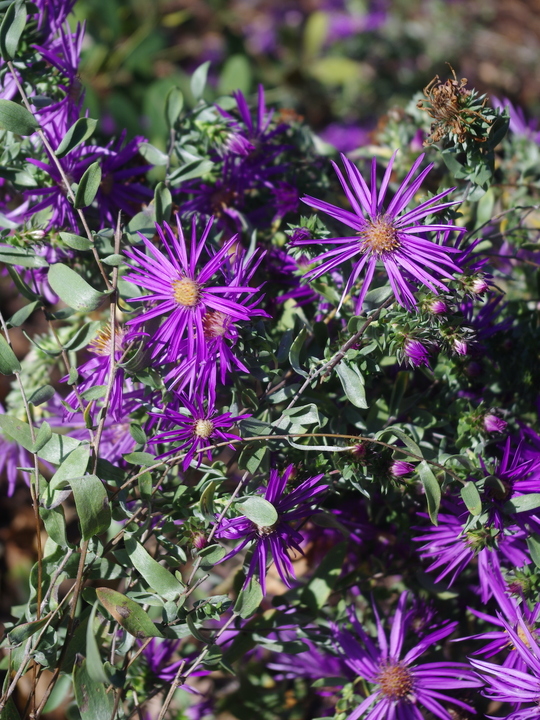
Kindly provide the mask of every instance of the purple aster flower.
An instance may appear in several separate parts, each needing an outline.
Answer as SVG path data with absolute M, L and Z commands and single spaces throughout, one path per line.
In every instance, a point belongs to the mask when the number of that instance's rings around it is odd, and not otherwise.
M 161 420 L 161 426 L 166 428 L 149 440 L 149 444 L 157 444 L 177 442 L 182 444 L 171 448 L 157 457 L 163 458 L 187 448 L 182 464 L 183 471 L 187 469 L 196 454 L 196 467 L 202 463 L 203 453 L 197 451 L 210 445 L 213 441 L 218 442 L 230 440 L 241 440 L 240 436 L 225 431 L 240 420 L 250 417 L 249 414 L 234 416 L 229 412 L 218 414 L 214 406 L 215 399 L 211 394 L 206 402 L 200 397 L 195 397 L 192 401 L 184 395 L 178 395 L 178 402 L 182 411 L 178 411 L 167 405 L 162 413 L 150 413 L 153 417 Z M 205 454 L 210 462 L 211 456 L 210 448 Z M 231 444 L 232 450 L 236 448 Z
M 88 349 L 94 356 L 78 368 L 79 375 L 82 379 L 78 386 L 79 395 L 83 393 L 88 389 L 100 385 L 107 385 L 111 368 L 111 330 L 110 325 L 106 324 L 89 344 Z M 123 367 L 117 366 L 113 383 L 108 410 L 115 421 L 119 421 L 124 414 L 123 401 L 125 374 Z M 114 358 L 117 364 L 121 361 L 128 343 L 125 329 L 121 327 L 115 327 Z M 66 411 L 64 416 L 69 422 L 79 410 L 76 393 L 73 391 L 64 399 L 67 404 L 74 408 L 73 412 Z M 130 392 L 134 389 L 132 381 L 128 380 L 126 390 Z M 60 380 L 66 382 L 68 375 Z
M 322 140 L 334 146 L 339 152 L 346 153 L 368 144 L 370 131 L 356 125 L 347 125 L 335 122 L 329 125 L 318 133 Z
M 464 229 L 448 224 L 419 224 L 423 218 L 453 205 L 460 201 L 435 204 L 454 190 L 446 190 L 411 210 L 405 210 L 434 164 L 431 164 L 412 180 L 423 159 L 423 154 L 417 159 L 386 209 L 384 203 L 397 150 L 391 158 L 378 191 L 376 181 L 377 165 L 374 157 L 371 172 L 371 190 L 354 164 L 342 155 L 342 159 L 348 178 L 348 183 L 335 163 L 333 164 L 344 191 L 354 211 L 346 210 L 309 196 L 302 198 L 305 203 L 354 229 L 357 235 L 321 241 L 338 246 L 332 250 L 324 252 L 314 258 L 315 262 L 322 261 L 319 267 L 308 272 L 305 277 L 315 279 L 360 254 L 360 259 L 355 262 L 342 294 L 342 300 L 351 290 L 365 267 L 366 272 L 361 290 L 356 300 L 356 312 L 359 313 L 379 261 L 384 265 L 391 286 L 398 303 L 409 310 L 416 307 L 411 278 L 425 285 L 438 295 L 437 288 L 447 290 L 446 286 L 436 275 L 452 280 L 452 272 L 462 272 L 449 255 L 460 251 L 456 248 L 438 244 L 421 237 L 427 233 L 456 231 L 461 233 Z M 294 243 L 298 245 L 314 244 L 313 239 Z
M 475 524 L 468 523 L 469 513 L 462 500 L 455 502 L 443 501 L 443 506 L 448 512 L 438 513 L 438 526 L 430 526 L 427 533 L 416 536 L 413 541 L 425 543 L 420 549 L 420 557 L 432 560 L 426 571 L 440 570 L 434 582 L 448 578 L 449 587 L 476 557 L 482 602 L 487 602 L 493 591 L 493 575 L 500 573 L 501 562 L 505 562 L 514 567 L 521 567 L 530 561 L 525 542 L 527 533 L 515 526 L 502 531 L 490 525 L 486 526 L 479 521 Z M 419 513 L 422 517 L 428 517 L 423 513 Z
M 266 570 L 269 557 L 273 559 L 280 577 L 287 587 L 291 587 L 290 578 L 294 576 L 294 570 L 287 551 L 290 547 L 302 554 L 301 544 L 303 539 L 298 530 L 291 527 L 290 523 L 295 522 L 311 514 L 311 506 L 328 487 L 321 483 L 322 474 L 306 480 L 288 494 L 284 495 L 285 488 L 294 468 L 291 463 L 280 476 L 276 469 L 271 470 L 263 498 L 273 505 L 278 515 L 278 519 L 272 527 L 261 527 L 245 516 L 241 516 L 231 519 L 223 519 L 215 535 L 219 539 L 227 539 L 240 540 L 239 545 L 224 557 L 224 561 L 235 555 L 250 543 L 254 542 L 253 555 L 246 575 L 246 584 L 257 574 L 264 595 L 266 591 Z
M 532 720 L 540 717 L 540 647 L 538 641 L 538 636 L 533 635 L 523 618 L 519 618 L 516 626 L 502 619 L 502 624 L 507 635 L 507 639 L 519 655 L 526 669 L 522 670 L 512 667 L 505 667 L 484 661 L 471 659 L 470 662 L 488 686 L 485 691 L 486 696 L 494 701 L 511 703 L 514 707 L 514 711 L 504 717 L 508 720 Z M 535 703 L 523 709 L 523 703 Z
M 527 138 L 538 144 L 540 141 L 540 133 L 538 130 L 538 121 L 534 119 L 527 121 L 523 109 L 513 104 L 506 98 L 500 100 L 496 97 L 492 98 L 493 107 L 503 112 L 506 107 L 509 111 L 510 121 L 509 128 L 513 133 Z
M 417 367 L 423 365 L 429 366 L 429 354 L 427 349 L 419 340 L 412 339 L 407 340 L 403 349 L 403 353 L 413 367 Z
M 469 711 L 475 711 L 467 704 L 440 691 L 480 687 L 482 683 L 466 664 L 446 661 L 417 664 L 418 658 L 431 647 L 452 633 L 458 623 L 453 621 L 427 634 L 408 652 L 403 651 L 408 627 L 405 612 L 408 592 L 401 595 L 393 620 L 389 638 L 374 606 L 374 611 L 377 630 L 378 647 L 361 625 L 352 609 L 349 614 L 356 637 L 350 632 L 335 626 L 336 644 L 344 656 L 345 662 L 357 676 L 369 682 L 373 687 L 367 696 L 349 716 L 346 720 L 421 720 L 425 717 L 420 710 L 420 705 L 441 720 L 451 720 L 451 714 L 440 702 L 448 702 Z
M 280 653 L 275 654 L 271 662 L 266 663 L 266 668 L 277 672 L 276 679 L 308 678 L 314 680 L 324 677 L 343 677 L 352 679 L 352 674 L 349 667 L 345 663 L 342 658 L 325 652 L 312 642 L 302 637 L 303 642 L 309 647 L 308 651 L 292 655 Z M 296 632 L 291 639 L 296 639 Z
M 508 425 L 506 421 L 491 413 L 485 415 L 483 421 L 484 428 L 486 432 L 495 433 L 493 432 L 501 433 L 505 431 Z
M 189 253 L 181 226 L 177 215 L 177 235 L 166 222 L 163 228 L 156 224 L 157 233 L 165 249 L 164 253 L 141 235 L 148 254 L 137 248 L 124 252 L 127 256 L 138 263 L 140 267 L 130 266 L 132 271 L 126 274 L 125 278 L 150 292 L 135 301 L 146 300 L 155 303 L 154 307 L 126 323 L 136 328 L 143 326 L 149 320 L 167 315 L 165 320 L 150 339 L 152 359 L 165 354 L 168 361 L 174 362 L 178 360 L 183 340 L 187 339 L 187 359 L 196 358 L 197 363 L 205 360 L 205 334 L 203 321 L 206 313 L 213 311 L 225 314 L 234 321 L 251 319 L 249 309 L 239 302 L 239 297 L 247 293 L 255 293 L 258 289 L 238 285 L 233 282 L 215 285 L 215 277 L 219 272 L 223 277 L 223 268 L 228 261 L 228 255 L 236 242 L 236 235 L 232 238 L 198 270 L 198 266 L 214 219 L 209 221 L 199 241 L 196 236 L 196 218 L 192 223 L 191 245 Z
M 391 474 L 395 477 L 401 477 L 412 474 L 415 470 L 415 466 L 411 463 L 406 461 L 394 461 L 391 466 L 390 469 Z
M 437 315 L 444 314 L 448 312 L 448 308 L 446 304 L 443 300 L 435 299 L 429 306 L 429 310 L 432 314 Z

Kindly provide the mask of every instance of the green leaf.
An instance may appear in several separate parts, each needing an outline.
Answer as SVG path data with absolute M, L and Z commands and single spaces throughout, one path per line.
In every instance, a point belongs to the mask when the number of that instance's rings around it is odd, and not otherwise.
M 200 501 L 200 509 L 202 514 L 209 522 L 213 521 L 215 517 L 214 496 L 215 490 L 217 486 L 217 482 L 214 481 L 209 483 L 201 494 Z
M 472 515 L 479 515 L 482 511 L 482 502 L 477 488 L 475 483 L 469 480 L 461 489 L 460 494 L 468 509 Z
M 39 301 L 33 301 L 23 307 L 12 315 L 7 322 L 8 327 L 18 327 L 22 325 L 31 315 L 35 309 L 40 305 Z
M 540 493 L 533 493 L 524 495 L 513 498 L 505 503 L 503 508 L 505 512 L 509 513 L 530 511 L 540 507 Z
M 44 507 L 39 507 L 39 513 L 44 525 L 46 531 L 49 536 L 56 544 L 65 549 L 69 548 L 66 532 L 66 522 L 63 507 L 60 505 L 52 508 Z
M 119 254 L 112 254 L 102 258 L 102 262 L 107 265 L 114 267 L 118 267 L 125 263 L 125 259 L 123 255 Z
M 80 311 L 88 311 L 97 310 L 109 293 L 102 293 L 95 290 L 81 277 L 73 270 L 63 263 L 58 263 L 51 266 L 48 273 L 48 279 L 52 289 L 68 306 Z
M 24 1 L 17 0 L 8 7 L 0 28 L 0 54 L 4 60 L 11 60 L 15 58 L 18 48 L 20 40 L 26 25 L 27 13 Z
M 196 69 L 192 76 L 190 84 L 190 88 L 195 101 L 197 101 L 202 97 L 206 83 L 208 71 L 210 65 L 210 61 L 206 61 Z
M 144 142 L 140 144 L 138 149 L 143 158 L 149 163 L 155 166 L 166 166 L 168 162 L 168 158 L 167 154 L 163 152 L 148 142 Z
M 80 445 L 80 441 L 70 437 L 56 434 L 53 433 L 52 437 L 43 448 L 38 451 L 38 455 L 45 460 L 53 463 L 58 464 L 64 461 L 68 454 Z M 0 414 L 0 427 L 6 436 L 21 445 L 30 452 L 33 452 L 33 446 L 29 424 L 12 416 Z
M 24 248 L 10 247 L 0 247 L 0 262 L 10 265 L 15 265 L 27 268 L 40 268 L 47 267 L 50 265 L 45 258 L 36 254 L 32 251 Z
M 112 519 L 111 510 L 106 490 L 100 479 L 95 475 L 86 475 L 82 477 L 69 479 L 72 486 L 77 513 L 81 527 L 82 540 L 87 540 L 106 531 L 109 527 Z
M 246 445 L 239 456 L 238 463 L 240 467 L 246 469 L 253 475 L 259 468 L 268 452 L 268 445 L 266 441 L 262 442 L 252 442 Z
M 173 202 L 171 193 L 164 183 L 160 182 L 156 187 L 154 197 L 154 201 L 156 218 L 156 222 L 161 223 L 165 221 L 169 222 L 171 215 Z
M 194 179 L 202 176 L 211 171 L 214 166 L 212 161 L 205 159 L 197 159 L 178 168 L 170 175 L 169 180 L 170 184 L 174 187 L 178 187 L 182 183 L 190 179 Z
M 263 594 L 260 584 L 253 578 L 251 578 L 246 587 L 241 590 L 239 594 L 234 607 L 234 611 L 239 614 L 241 618 L 246 619 L 254 613 L 260 605 L 263 599 Z
M 32 394 L 27 401 L 35 406 L 38 406 L 51 399 L 55 394 L 55 389 L 50 385 L 44 385 L 39 388 Z
M 33 291 L 26 283 L 19 274 L 14 268 L 7 265 L 7 269 L 9 274 L 15 285 L 21 294 L 27 299 L 31 301 L 38 301 L 41 297 Z
M 86 638 L 86 655 L 88 675 L 95 683 L 108 683 L 108 679 L 104 669 L 99 648 L 96 639 L 94 627 L 94 622 L 98 604 L 97 599 L 93 605 L 87 625 Z
M 99 329 L 102 324 L 100 321 L 93 321 L 83 325 L 63 346 L 65 350 L 69 350 L 75 352 L 87 346 L 91 340 L 95 338 Z
M 99 399 L 105 397 L 107 389 L 107 385 L 96 385 L 85 390 L 81 395 L 82 399 L 90 401 Z
M 131 537 L 126 537 L 125 544 L 126 551 L 133 565 L 155 593 L 168 600 L 172 601 L 176 600 L 185 588 L 167 569 L 152 558 L 143 546 Z
M 44 421 L 39 428 L 36 437 L 35 443 L 31 451 L 37 454 L 51 439 L 52 437 L 52 430 L 48 422 Z
M 348 542 L 341 542 L 332 547 L 326 555 L 316 570 L 312 578 L 302 592 L 301 599 L 314 612 L 324 606 L 334 588 L 341 573 L 347 549 Z
M 235 504 L 238 511 L 253 522 L 260 527 L 272 527 L 278 520 L 278 514 L 274 506 L 270 502 L 259 496 L 251 496 L 237 500 Z
M 344 360 L 336 366 L 336 372 L 341 382 L 344 392 L 351 403 L 356 407 L 365 409 L 368 407 L 366 397 L 363 377 L 359 369 L 355 366 L 349 366 Z
M 102 176 L 101 168 L 98 160 L 90 165 L 84 173 L 79 183 L 76 194 L 74 205 L 75 209 L 80 209 L 90 206 L 94 200 L 100 185 Z
M 113 715 L 114 709 L 114 694 L 107 692 L 105 683 L 97 682 L 91 677 L 87 667 L 87 660 L 80 655 L 77 655 L 75 665 L 73 671 L 73 685 L 76 703 L 82 720 L 110 720 Z
M 3 334 L 0 333 L 0 373 L 6 375 L 10 375 L 21 371 L 21 366 L 18 360 Z
M 419 457 L 423 456 L 420 448 L 415 441 L 414 441 L 402 430 L 394 426 L 387 427 L 375 435 L 375 439 L 380 439 L 386 435 L 393 435 L 401 440 L 406 447 L 415 455 Z
M 20 720 L 20 716 L 15 703 L 12 696 L 10 696 L 2 710 L 0 712 L 0 720 Z
M 132 464 L 137 465 L 147 466 L 148 467 L 156 464 L 156 458 L 152 454 L 145 452 L 133 452 L 123 456 L 124 460 Z
M 229 57 L 226 62 L 220 75 L 218 87 L 218 92 L 223 95 L 229 95 L 234 91 L 239 90 L 245 94 L 249 93 L 252 80 L 252 74 L 250 62 L 244 54 L 234 54 Z
M 62 463 L 49 482 L 49 488 L 53 490 L 59 487 L 69 484 L 72 478 L 84 476 L 86 471 L 90 455 L 90 450 L 88 445 L 81 444 L 72 451 Z
M 289 360 L 293 369 L 300 375 L 306 378 L 308 377 L 308 373 L 301 368 L 299 359 L 301 351 L 308 333 L 307 327 L 303 327 L 296 338 L 294 339 L 289 352 Z
M 202 559 L 201 566 L 204 569 L 209 569 L 220 562 L 227 553 L 226 549 L 219 545 L 213 544 L 214 545 L 209 545 L 199 551 L 199 555 Z
M 176 87 L 171 87 L 166 95 L 165 104 L 165 117 L 169 131 L 174 127 L 182 111 L 184 98 L 182 92 Z
M 147 438 L 146 434 L 140 425 L 136 423 L 131 423 L 129 429 L 131 435 L 137 444 L 143 445 L 147 442 Z
M 31 622 L 27 622 L 17 626 L 8 632 L 7 635 L 10 645 L 15 646 L 25 642 L 30 637 L 40 630 L 47 622 L 47 618 L 43 618 Z
M 439 510 L 441 498 L 441 490 L 438 482 L 431 470 L 427 462 L 424 460 L 416 467 L 425 490 L 428 512 L 431 520 L 434 525 L 438 524 L 437 518 Z
M 30 135 L 36 131 L 40 126 L 34 117 L 27 109 L 12 101 L 4 99 L 0 99 L 0 128 L 14 133 L 18 135 Z
M 83 117 L 78 119 L 68 130 L 55 152 L 55 155 L 59 158 L 63 158 L 79 145 L 90 137 L 93 133 L 97 124 L 97 120 Z
M 130 634 L 139 639 L 150 637 L 164 637 L 160 631 L 152 621 L 145 611 L 136 603 L 132 600 L 124 595 L 110 588 L 96 588 L 96 594 L 99 601 L 103 606 L 120 625 Z
M 540 568 L 540 536 L 533 533 L 527 537 L 527 545 L 532 559 L 536 567 Z
M 89 239 L 72 233 L 60 232 L 59 235 L 63 242 L 71 248 L 80 251 L 87 251 L 92 249 L 94 245 Z

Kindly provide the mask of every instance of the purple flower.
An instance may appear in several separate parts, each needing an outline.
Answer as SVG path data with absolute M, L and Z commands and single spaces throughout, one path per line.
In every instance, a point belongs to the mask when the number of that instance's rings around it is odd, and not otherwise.
M 294 576 L 294 570 L 287 551 L 289 547 L 302 554 L 300 545 L 303 539 L 299 531 L 291 527 L 290 523 L 305 517 L 311 513 L 311 506 L 328 487 L 321 482 L 323 475 L 318 475 L 303 482 L 287 495 L 283 495 L 285 488 L 294 468 L 292 464 L 286 468 L 281 477 L 276 469 L 271 470 L 263 498 L 273 505 L 278 515 L 277 521 L 270 527 L 261 527 L 247 517 L 242 516 L 231 519 L 223 519 L 215 535 L 215 538 L 241 540 L 240 544 L 223 558 L 224 561 L 235 555 L 250 543 L 254 543 L 253 555 L 247 572 L 246 583 L 257 574 L 264 594 L 266 591 L 265 579 L 268 557 L 272 557 L 281 579 L 287 586 L 291 588 L 290 578 Z
M 161 423 L 166 429 L 149 440 L 149 444 L 156 444 L 176 442 L 182 442 L 179 446 L 173 447 L 157 457 L 162 458 L 188 448 L 182 463 L 183 470 L 187 469 L 196 454 L 196 467 L 202 463 L 203 453 L 197 451 L 208 446 L 214 441 L 241 440 L 238 435 L 225 431 L 237 422 L 251 416 L 247 414 L 234 416 L 229 412 L 218 415 L 214 405 L 214 397 L 210 396 L 206 403 L 199 396 L 191 400 L 180 394 L 177 399 L 182 407 L 182 412 L 175 410 L 169 406 L 165 407 L 163 413 L 151 413 L 154 418 L 161 419 Z M 211 453 L 210 448 L 205 455 L 211 460 Z
M 484 416 L 483 423 L 485 431 L 491 433 L 495 432 L 500 433 L 505 431 L 508 425 L 506 421 L 502 419 L 497 416 L 490 413 Z
M 141 235 L 147 250 L 147 254 L 137 248 L 124 252 L 127 256 L 138 263 L 140 267 L 130 266 L 132 272 L 125 274 L 126 279 L 148 290 L 148 294 L 136 299 L 154 302 L 154 307 L 126 323 L 137 328 L 142 326 L 149 320 L 167 315 L 165 320 L 150 339 L 152 358 L 165 354 L 168 361 L 174 362 L 178 360 L 183 340 L 187 339 L 187 357 L 201 363 L 205 358 L 205 344 L 204 317 L 207 312 L 215 311 L 225 314 L 234 321 L 251 319 L 249 309 L 237 301 L 240 295 L 257 292 L 255 288 L 239 286 L 232 282 L 216 285 L 214 278 L 228 262 L 228 254 L 236 242 L 236 236 L 232 238 L 198 270 L 198 266 L 214 220 L 209 221 L 199 241 L 196 236 L 196 221 L 193 217 L 190 253 L 177 215 L 177 238 L 171 227 L 165 222 L 163 228 L 156 224 L 157 233 L 165 249 L 164 253 Z
M 514 134 L 523 136 L 537 143 L 540 143 L 540 133 L 538 130 L 538 121 L 534 119 L 527 121 L 523 109 L 514 105 L 506 98 L 500 100 L 494 97 L 492 100 L 494 108 L 504 112 L 505 107 L 509 110 L 510 121 L 509 128 Z
M 478 687 L 482 684 L 466 664 L 454 662 L 432 662 L 419 665 L 415 662 L 428 649 L 452 633 L 458 622 L 451 622 L 427 634 L 408 653 L 403 650 L 408 627 L 405 611 L 408 593 L 404 592 L 401 596 L 393 620 L 389 637 L 385 632 L 375 607 L 374 611 L 377 630 L 378 647 L 356 618 L 354 611 L 350 609 L 350 619 L 357 637 L 350 632 L 335 626 L 336 643 L 343 655 L 346 663 L 354 673 L 374 686 L 367 696 L 349 716 L 346 720 L 420 720 L 425 717 L 419 710 L 420 705 L 441 720 L 451 720 L 452 716 L 440 702 L 449 702 L 474 713 L 470 706 L 440 691 Z
M 437 315 L 444 314 L 448 312 L 448 307 L 444 301 L 439 299 L 434 299 L 429 306 L 429 310 L 432 314 Z
M 436 275 L 452 280 L 452 272 L 462 272 L 448 254 L 459 252 L 456 248 L 440 245 L 419 236 L 428 233 L 457 231 L 461 233 L 462 229 L 450 224 L 419 224 L 423 218 L 453 205 L 458 201 L 435 204 L 454 190 L 446 190 L 411 210 L 406 209 L 433 165 L 429 165 L 413 182 L 413 176 L 422 162 L 424 154 L 417 159 L 386 209 L 384 203 L 396 154 L 394 153 L 385 172 L 379 191 L 376 184 L 377 163 L 373 158 L 371 173 L 371 190 L 354 164 L 342 155 L 342 159 L 348 178 L 348 183 L 335 163 L 333 165 L 354 212 L 343 209 L 309 196 L 302 198 L 306 204 L 329 215 L 355 230 L 357 235 L 321 241 L 338 247 L 322 253 L 313 260 L 322 262 L 319 267 L 308 272 L 305 277 L 315 279 L 360 254 L 360 259 L 355 262 L 342 294 L 342 302 L 365 268 L 366 272 L 361 290 L 356 300 L 356 312 L 359 313 L 379 261 L 384 265 L 391 286 L 398 303 L 409 310 L 416 307 L 411 278 L 425 285 L 437 295 L 437 288 L 447 290 L 446 286 Z M 294 244 L 307 245 L 317 241 L 305 240 Z
M 465 340 L 459 338 L 455 338 L 453 342 L 453 346 L 456 353 L 463 356 L 467 355 L 468 351 L 468 346 Z
M 429 354 L 426 347 L 419 341 L 414 339 L 409 339 L 405 344 L 403 351 L 405 356 L 413 367 L 417 367 L 423 365 L 429 366 Z
M 509 640 L 525 666 L 524 670 L 511 667 L 506 667 L 475 659 L 470 660 L 471 665 L 476 668 L 481 677 L 488 685 L 485 691 L 485 695 L 492 700 L 511 703 L 514 707 L 514 711 L 504 717 L 508 720 L 532 720 L 540 717 L 540 649 L 537 636 L 533 635 L 523 618 L 519 618 L 516 626 L 502 619 L 502 624 Z M 534 703 L 534 705 L 522 709 L 522 703 Z
M 395 477 L 401 477 L 412 474 L 416 468 L 412 463 L 404 461 L 396 461 L 392 463 L 390 470 L 391 474 Z

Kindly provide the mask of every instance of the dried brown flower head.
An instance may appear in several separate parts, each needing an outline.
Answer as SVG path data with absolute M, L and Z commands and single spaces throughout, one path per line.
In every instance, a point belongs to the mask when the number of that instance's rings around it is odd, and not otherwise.
M 471 107 L 475 99 L 475 92 L 466 88 L 467 79 L 463 78 L 458 82 L 454 69 L 449 65 L 454 77 L 442 82 L 437 74 L 424 89 L 425 101 L 418 101 L 417 107 L 427 112 L 435 121 L 431 126 L 429 137 L 424 141 L 424 145 L 429 145 L 440 140 L 449 134 L 453 134 L 460 143 L 464 142 L 468 136 L 478 142 L 485 142 L 487 138 L 471 133 L 471 124 L 476 117 L 491 125 L 491 120 L 485 117 L 480 111 L 488 99 L 484 98 L 480 104 L 476 103 L 476 110 Z

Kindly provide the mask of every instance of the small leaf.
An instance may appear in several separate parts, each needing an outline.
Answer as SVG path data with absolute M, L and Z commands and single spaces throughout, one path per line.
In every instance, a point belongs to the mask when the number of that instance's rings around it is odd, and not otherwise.
M 131 423 L 129 429 L 131 435 L 137 444 L 143 445 L 147 442 L 147 438 L 146 434 L 140 425 L 136 423 Z
M 71 248 L 80 251 L 87 251 L 92 249 L 94 245 L 89 239 L 72 233 L 60 232 L 59 235 L 63 242 Z
M 540 507 L 540 493 L 531 493 L 529 494 L 515 497 L 505 503 L 503 508 L 505 512 L 509 513 L 520 512 L 525 512 L 534 510 Z
M 59 158 L 63 158 L 79 145 L 90 137 L 93 133 L 97 124 L 97 120 L 83 117 L 78 119 L 68 130 L 56 150 L 55 155 Z
M 144 142 L 140 144 L 138 149 L 143 158 L 149 163 L 155 166 L 166 166 L 168 162 L 168 158 L 167 154 L 163 152 L 148 142 Z
M 86 638 L 86 657 L 88 674 L 93 681 L 99 683 L 108 683 L 108 679 L 104 669 L 98 644 L 95 636 L 94 623 L 98 602 L 97 599 L 93 605 L 87 625 Z
M 223 95 L 230 95 L 234 90 L 239 90 L 245 94 L 249 93 L 251 85 L 252 79 L 251 63 L 244 54 L 239 53 L 230 56 L 225 63 L 220 75 L 218 87 L 218 92 Z
M 48 274 L 49 283 L 54 291 L 68 306 L 81 311 L 88 311 L 97 310 L 109 293 L 102 293 L 95 290 L 81 277 L 73 270 L 63 263 L 56 263 L 50 267 Z
M 75 352 L 87 346 L 91 340 L 95 338 L 98 331 L 102 323 L 99 321 L 93 321 L 83 325 L 75 334 L 73 337 L 64 344 L 64 349 Z
M 25 4 L 22 0 L 17 0 L 8 7 L 0 28 L 0 54 L 4 60 L 12 60 L 16 55 L 21 37 L 26 26 L 27 14 Z
M 4 99 L 0 99 L 0 128 L 23 136 L 32 134 L 39 128 L 39 124 L 31 113 L 24 107 L 12 101 Z
M 183 109 L 183 101 L 184 101 L 182 92 L 176 87 L 171 87 L 166 95 L 165 104 L 165 118 L 167 122 L 168 129 L 171 130 L 175 125 Z
M 88 445 L 80 445 L 72 451 L 62 463 L 49 482 L 49 488 L 52 490 L 69 483 L 73 477 L 82 477 L 86 471 L 90 455 L 90 450 Z
M 139 605 L 129 598 L 122 594 L 110 588 L 96 588 L 96 594 L 99 601 L 103 606 L 120 625 L 130 634 L 139 639 L 150 637 L 163 637 L 163 635 L 144 610 Z
M 534 533 L 526 538 L 528 548 L 532 559 L 536 567 L 540 568 L 540 536 Z
M 35 309 L 40 305 L 39 301 L 34 301 L 26 305 L 12 315 L 7 322 L 8 326 L 13 327 L 18 327 L 22 325 L 31 315 Z
M 52 430 L 48 422 L 44 421 L 39 428 L 36 437 L 35 443 L 33 447 L 32 452 L 38 453 L 52 438 Z
M 38 406 L 49 400 L 53 397 L 55 393 L 55 389 L 50 385 L 44 385 L 36 390 L 29 398 L 28 402 L 34 405 L 34 406 Z
M 431 520 L 434 525 L 438 524 L 437 518 L 439 510 L 441 498 L 441 490 L 437 480 L 426 461 L 424 460 L 416 467 L 425 490 L 428 512 Z
M 270 502 L 259 496 L 252 496 L 239 499 L 235 504 L 239 512 L 260 527 L 272 527 L 278 520 L 278 514 L 274 506 Z
M 201 566 L 204 569 L 209 569 L 220 562 L 227 553 L 226 549 L 219 545 L 213 544 L 214 545 L 209 545 L 199 551 L 199 555 L 202 559 Z
M 103 175 L 98 160 L 90 165 L 84 173 L 79 183 L 76 194 L 74 205 L 75 209 L 80 209 L 90 206 L 94 200 L 100 185 L 102 176 Z
M 70 483 L 73 491 L 76 508 L 81 527 L 82 540 L 87 540 L 106 531 L 110 525 L 112 517 L 107 493 L 101 480 L 95 475 L 86 475 L 79 478 L 71 478 Z
M 82 399 L 90 401 L 99 399 L 105 397 L 107 389 L 107 385 L 96 385 L 91 387 L 84 391 L 81 395 Z
M 407 448 L 417 457 L 422 457 L 422 452 L 419 446 L 404 432 L 399 427 L 391 426 L 384 429 L 375 435 L 375 439 L 380 439 L 386 435 L 393 435 L 400 439 Z
M 34 621 L 21 624 L 17 626 L 7 633 L 7 635 L 10 645 L 15 646 L 21 644 L 38 631 L 46 624 L 48 618 L 41 618 L 41 619 Z
M 195 101 L 197 101 L 202 97 L 206 83 L 208 71 L 210 65 L 210 61 L 206 61 L 196 69 L 192 76 L 190 84 L 190 88 Z
M 254 613 L 260 605 L 263 599 L 263 594 L 260 584 L 252 577 L 246 586 L 240 592 L 234 607 L 234 611 L 239 614 L 241 618 L 246 619 Z
M 299 360 L 301 351 L 308 333 L 307 328 L 303 327 L 298 335 L 294 340 L 289 351 L 289 360 L 293 369 L 300 375 L 306 378 L 308 377 L 308 373 L 301 368 Z
M 128 537 L 125 541 L 125 545 L 126 551 L 133 565 L 148 584 L 151 589 L 165 599 L 173 601 L 184 591 L 184 586 L 163 566 L 149 555 L 145 548 L 132 537 Z
M 109 266 L 116 267 L 120 266 L 125 263 L 125 259 L 123 255 L 119 254 L 111 254 L 101 259 L 103 263 Z
M 170 219 L 173 202 L 171 193 L 164 183 L 160 182 L 156 187 L 154 197 L 154 201 L 156 218 L 156 222 L 161 223 L 165 221 L 168 222 Z
M 0 247 L 0 262 L 1 262 L 11 265 L 15 265 L 27 268 L 39 268 L 48 267 L 49 264 L 45 258 L 28 249 L 13 247 Z
M 135 465 L 150 466 L 156 464 L 156 458 L 152 454 L 145 452 L 133 452 L 123 456 L 124 460 L 130 463 Z
M 0 373 L 6 375 L 10 375 L 21 371 L 21 366 L 18 360 L 3 334 L 0 333 Z
M 481 498 L 475 483 L 469 480 L 461 489 L 460 494 L 465 504 L 472 515 L 479 515 L 482 511 L 482 503 Z
M 365 409 L 368 407 L 366 397 L 363 377 L 359 369 L 355 366 L 349 366 L 344 360 L 336 366 L 336 372 L 341 382 L 344 391 L 349 401 L 356 407 Z
M 107 693 L 106 687 L 104 683 L 94 681 L 88 671 L 86 659 L 78 654 L 73 671 L 73 686 L 77 708 L 80 714 L 81 720 L 110 720 L 114 712 L 114 693 Z
M 11 695 L 7 700 L 6 704 L 0 712 L 0 720 L 20 720 L 20 715 L 18 711 L 15 703 Z
M 46 531 L 49 536 L 56 544 L 65 549 L 69 548 L 66 532 L 66 524 L 64 511 L 61 505 L 52 508 L 44 507 L 39 507 L 39 513 L 44 525 Z

